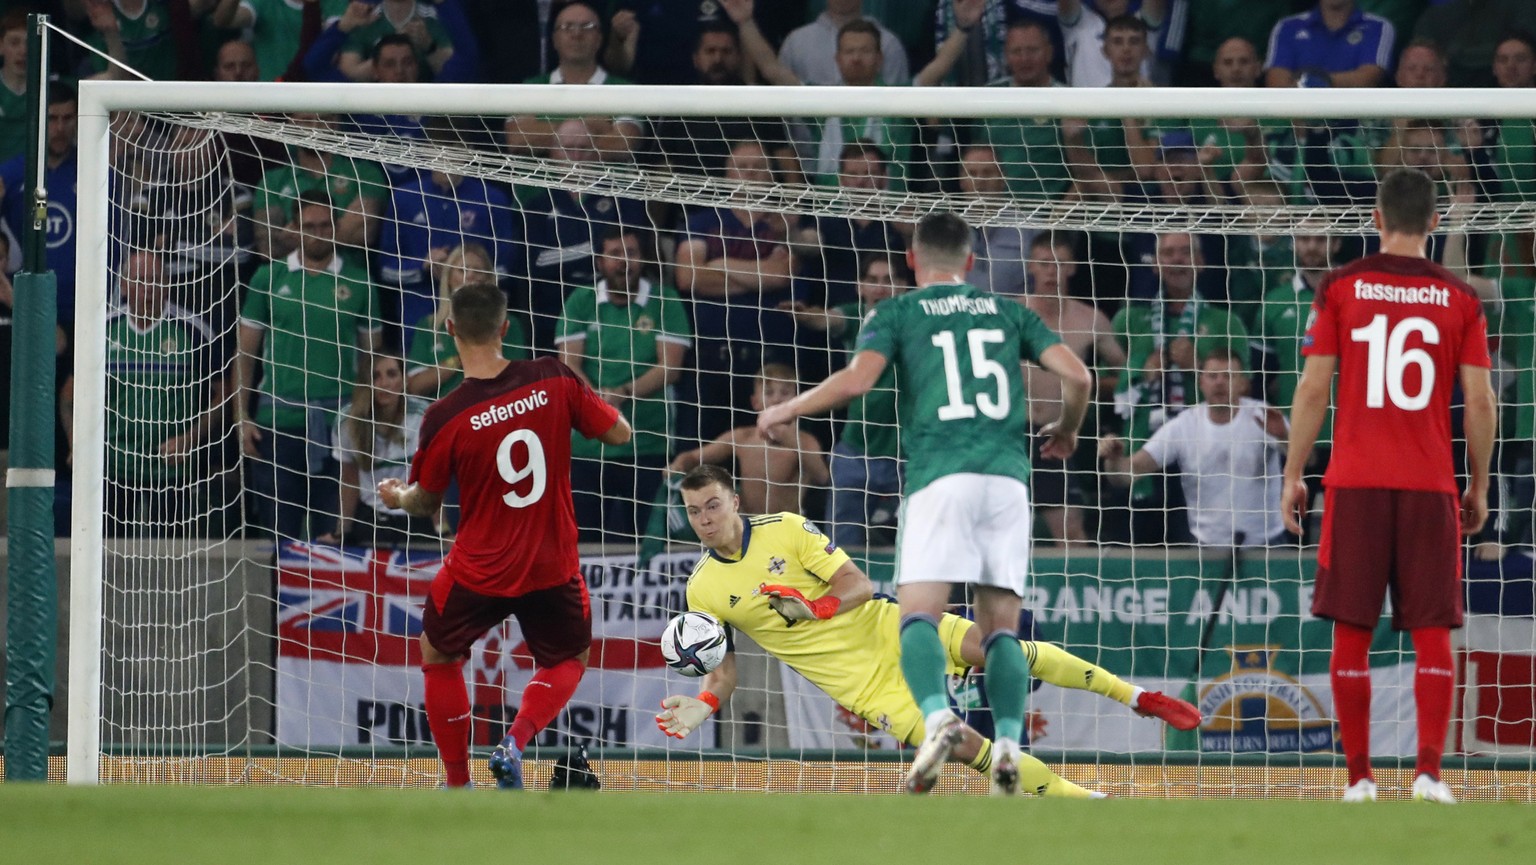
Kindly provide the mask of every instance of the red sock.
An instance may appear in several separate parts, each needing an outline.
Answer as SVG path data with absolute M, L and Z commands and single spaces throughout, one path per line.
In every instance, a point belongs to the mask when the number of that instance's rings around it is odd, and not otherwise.
M 423 664 L 425 687 L 425 706 L 429 724 L 445 770 L 445 783 L 451 787 L 465 786 L 470 780 L 468 762 L 471 710 L 467 689 L 463 678 L 462 663 Z
M 1370 762 L 1370 727 L 1371 681 L 1368 655 L 1373 633 L 1371 629 L 1335 622 L 1334 641 L 1330 662 L 1330 672 L 1335 712 L 1345 755 L 1350 785 L 1372 777 Z
M 1422 628 L 1411 631 L 1416 657 L 1414 687 L 1417 712 L 1418 748 L 1417 772 L 1438 780 L 1452 707 L 1455 676 L 1448 628 Z
M 537 671 L 523 692 L 521 705 L 508 733 L 513 739 L 519 750 L 525 749 L 529 741 L 541 730 L 550 724 L 569 701 L 584 673 L 585 667 L 581 661 L 573 658 Z

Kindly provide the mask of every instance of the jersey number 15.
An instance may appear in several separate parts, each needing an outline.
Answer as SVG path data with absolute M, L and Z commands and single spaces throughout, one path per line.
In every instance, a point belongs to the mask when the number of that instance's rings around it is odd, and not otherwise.
M 972 378 L 980 380 L 993 379 L 996 385 L 996 396 L 983 392 L 976 394 L 975 405 L 967 403 L 962 385 L 956 342 L 956 334 L 952 331 L 942 331 L 931 336 L 931 341 L 942 353 L 948 402 L 937 410 L 938 418 L 942 421 L 974 418 L 978 408 L 984 416 L 997 420 L 1005 419 L 1009 415 L 1010 403 L 1007 367 L 988 357 L 986 351 L 988 345 L 1002 344 L 1007 340 L 1001 329 L 971 329 L 965 332 L 970 356 Z

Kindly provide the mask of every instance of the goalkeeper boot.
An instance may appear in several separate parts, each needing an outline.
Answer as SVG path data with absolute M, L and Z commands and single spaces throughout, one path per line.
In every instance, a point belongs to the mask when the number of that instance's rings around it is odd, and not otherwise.
M 1020 786 L 1019 767 L 1021 749 L 1018 743 L 1008 739 L 999 739 L 994 742 L 992 760 L 990 793 L 994 796 L 1018 796 Z
M 1341 801 L 1348 803 L 1359 802 L 1374 802 L 1377 798 L 1377 786 L 1372 778 L 1364 778 L 1349 786 L 1344 792 Z
M 1197 728 L 1202 722 L 1202 715 L 1195 706 L 1181 699 L 1153 691 L 1142 691 L 1132 709 L 1140 716 L 1160 719 L 1177 730 L 1188 731 Z
M 490 771 L 495 778 L 497 788 L 504 790 L 523 790 L 522 763 L 522 753 L 509 735 L 493 751 L 488 761 Z
M 945 710 L 940 717 L 928 719 L 924 741 L 919 745 L 906 780 L 906 788 L 908 792 L 921 794 L 930 791 L 937 782 L 943 766 L 963 737 L 963 722 L 951 712 Z
M 600 779 L 590 765 L 585 745 L 578 744 L 557 760 L 550 781 L 550 790 L 587 789 L 601 789 Z
M 1448 786 L 1442 781 L 1434 778 L 1427 774 L 1419 774 L 1413 783 L 1411 789 L 1412 800 L 1430 802 L 1442 804 L 1456 804 L 1457 801 Z

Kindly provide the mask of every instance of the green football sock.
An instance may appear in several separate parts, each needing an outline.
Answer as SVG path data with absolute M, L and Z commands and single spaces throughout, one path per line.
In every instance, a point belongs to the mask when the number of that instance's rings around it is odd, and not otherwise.
M 934 712 L 948 708 L 949 704 L 946 681 L 949 664 L 947 653 L 939 636 L 936 622 L 928 616 L 917 615 L 904 618 L 900 631 L 901 669 L 911 692 L 925 718 Z
M 1029 673 L 1027 662 L 1019 640 L 1011 633 L 1000 631 L 989 636 L 984 644 L 986 667 L 985 688 L 992 712 L 996 738 L 1021 742 Z

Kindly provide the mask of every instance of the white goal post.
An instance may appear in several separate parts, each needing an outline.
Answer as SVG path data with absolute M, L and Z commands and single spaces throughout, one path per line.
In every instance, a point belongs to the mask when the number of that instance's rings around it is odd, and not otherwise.
M 104 561 L 113 544 L 103 533 L 108 374 L 104 354 L 110 298 L 110 119 L 116 111 L 183 115 L 187 125 L 290 134 L 264 125 L 261 115 L 305 112 L 487 116 L 540 115 L 742 116 L 956 118 L 1250 118 L 1254 120 L 1400 118 L 1530 119 L 1535 112 L 1526 93 L 1502 90 L 1207 89 L 678 87 L 526 85 L 249 84 L 85 81 L 79 87 L 78 272 L 75 354 L 74 476 L 69 615 L 67 780 L 73 784 L 98 784 L 102 754 L 103 597 Z M 1369 205 L 1321 205 L 1268 213 L 1244 205 L 1219 203 L 1197 213 L 1174 207 L 978 198 L 949 193 L 837 193 L 822 187 L 695 180 L 647 167 L 615 165 L 575 168 L 544 164 L 537 159 L 468 152 L 426 142 L 408 145 L 417 165 L 440 163 L 534 186 L 601 187 L 663 202 L 724 204 L 749 200 L 761 212 L 827 212 L 909 222 L 934 209 L 955 210 L 975 224 L 1096 229 L 1112 223 L 1140 230 L 1238 234 L 1264 227 L 1283 232 L 1305 219 L 1322 218 L 1329 233 L 1358 234 L 1369 231 Z M 1456 206 L 1447 223 L 1490 233 L 1536 226 L 1536 202 L 1502 201 Z M 348 142 L 318 132 L 315 141 L 359 158 L 400 156 L 388 143 Z

